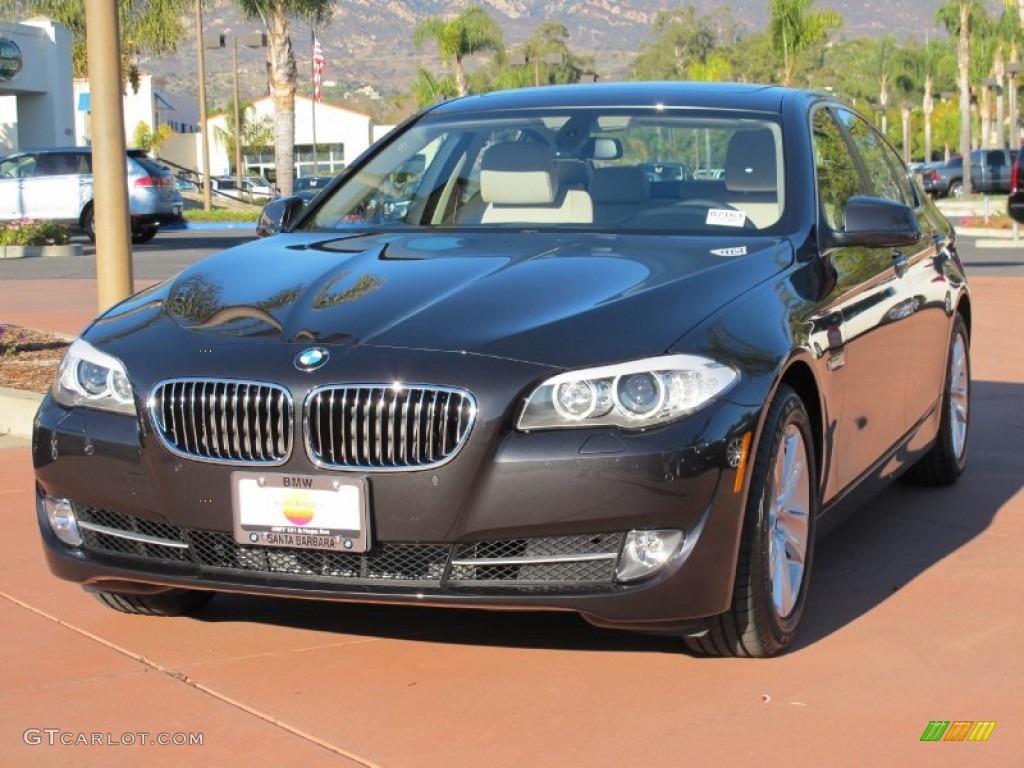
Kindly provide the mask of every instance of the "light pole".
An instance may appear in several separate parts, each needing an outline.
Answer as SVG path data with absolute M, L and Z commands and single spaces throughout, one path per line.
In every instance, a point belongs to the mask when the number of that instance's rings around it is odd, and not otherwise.
M 1020 143 L 1019 122 L 1017 98 L 1017 75 L 1019 74 L 1021 67 L 1020 63 L 1016 61 L 1010 61 L 1006 66 L 1006 71 L 1009 82 L 1009 103 L 1010 149 L 1015 150 L 1019 150 L 1021 145 Z
M 232 35 L 233 110 L 234 126 L 234 154 L 236 193 L 240 198 L 242 191 L 243 161 L 239 88 L 238 47 L 238 35 Z M 243 42 L 246 47 L 253 48 L 267 47 L 267 36 L 265 32 L 257 31 L 247 35 Z M 216 35 L 207 35 L 203 37 L 203 47 L 211 49 L 221 49 L 226 47 L 227 34 Z
M 195 0 L 195 11 L 198 67 L 199 73 L 199 91 L 201 142 L 202 172 L 202 197 L 204 210 L 210 211 L 212 207 L 209 168 L 209 156 L 206 95 L 204 46 L 202 28 L 202 0 Z

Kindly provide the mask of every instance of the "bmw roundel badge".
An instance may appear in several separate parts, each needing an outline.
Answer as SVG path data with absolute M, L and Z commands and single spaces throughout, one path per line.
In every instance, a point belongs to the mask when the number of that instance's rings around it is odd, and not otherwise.
M 304 350 L 297 355 L 294 362 L 296 368 L 301 371 L 308 372 L 314 371 L 324 365 L 327 361 L 329 357 L 329 351 L 321 347 L 312 347 Z

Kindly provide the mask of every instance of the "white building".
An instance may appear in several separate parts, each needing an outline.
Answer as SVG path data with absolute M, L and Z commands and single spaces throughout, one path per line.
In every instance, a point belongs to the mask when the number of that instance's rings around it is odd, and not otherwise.
M 324 174 L 337 173 L 369 147 L 376 137 L 372 118 L 368 115 L 319 101 L 315 106 L 316 157 L 314 162 L 314 101 L 296 93 L 295 100 L 295 123 L 294 152 L 296 176 L 314 175 L 314 165 L 317 173 Z M 233 132 L 234 120 L 233 114 L 217 114 L 208 118 L 208 129 L 211 176 L 227 176 L 233 174 L 233 158 L 229 156 L 229 150 L 217 137 L 221 131 Z M 259 152 L 243 146 L 243 161 L 246 173 L 251 173 L 273 179 L 275 175 L 274 149 L 272 145 Z M 273 122 L 274 112 L 273 98 L 267 96 L 253 102 L 257 118 L 268 118 Z M 196 157 L 202 158 L 197 136 Z M 201 161 L 192 167 L 199 168 Z
M 34 147 L 75 145 L 71 50 L 72 36 L 69 30 L 61 24 L 45 18 L 36 18 L 20 23 L 0 23 L 0 152 Z

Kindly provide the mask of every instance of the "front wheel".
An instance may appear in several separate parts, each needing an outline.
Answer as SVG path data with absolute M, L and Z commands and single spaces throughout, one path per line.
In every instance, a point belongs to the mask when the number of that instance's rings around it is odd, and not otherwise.
M 214 592 L 173 589 L 153 594 L 131 594 L 89 589 L 95 598 L 108 607 L 124 613 L 165 617 L 191 615 L 197 611 L 213 597 Z
M 810 419 L 800 398 L 790 387 L 782 384 L 771 403 L 754 461 L 739 554 L 731 610 L 714 618 L 705 635 L 684 639 L 688 649 L 701 655 L 759 657 L 768 657 L 778 654 L 792 643 L 804 609 L 812 565 L 815 519 L 818 508 L 817 476 Z

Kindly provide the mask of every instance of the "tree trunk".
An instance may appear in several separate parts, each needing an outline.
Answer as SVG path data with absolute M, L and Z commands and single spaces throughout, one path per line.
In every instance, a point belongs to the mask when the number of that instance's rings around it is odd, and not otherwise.
M 275 0 L 268 33 L 269 53 L 268 51 L 270 88 L 274 105 L 276 185 L 284 197 L 292 194 L 294 182 L 295 101 L 296 79 L 296 67 L 283 1 Z
M 468 89 L 466 77 L 462 59 L 461 56 L 456 55 L 454 58 L 455 76 L 457 93 L 460 97 L 468 94 Z
M 925 153 L 924 162 L 932 162 L 932 114 L 934 110 L 934 104 L 932 95 L 933 79 L 931 75 L 927 75 L 925 79 L 924 92 L 924 96 L 922 104 L 924 116 L 924 131 Z
M 1003 61 L 1002 53 L 998 51 L 994 66 L 994 71 L 996 83 L 996 123 L 994 127 L 995 138 L 994 148 L 1001 149 L 1006 148 L 1005 133 L 1005 118 L 1004 103 L 1005 79 L 1005 65 Z
M 992 147 L 992 126 L 990 96 L 990 87 L 982 85 L 982 96 L 980 107 L 980 117 L 981 143 L 980 148 L 985 149 Z
M 963 191 L 965 196 L 972 193 L 970 166 L 971 141 L 970 128 L 969 55 L 969 15 L 970 3 L 965 0 L 960 0 L 960 31 L 958 43 L 958 81 L 961 123 L 960 140 L 960 151 L 963 158 Z
M 911 160 L 911 135 L 910 131 L 911 113 L 910 105 L 904 104 L 901 107 L 902 132 L 903 154 L 903 161 L 908 164 Z

